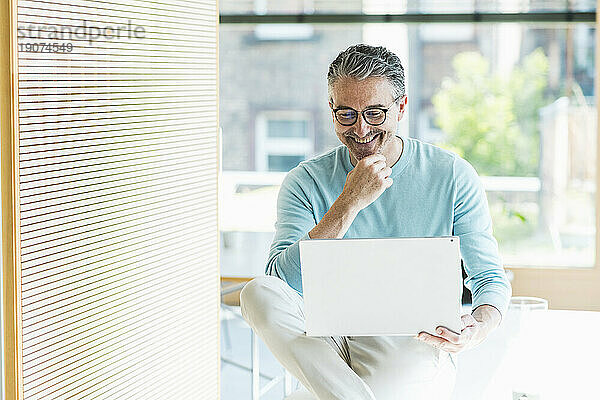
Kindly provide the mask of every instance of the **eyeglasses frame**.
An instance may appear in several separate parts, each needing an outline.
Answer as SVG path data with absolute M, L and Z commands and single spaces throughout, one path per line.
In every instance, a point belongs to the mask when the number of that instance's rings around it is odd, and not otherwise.
M 356 110 L 350 107 L 339 107 L 334 109 L 332 104 L 330 104 L 335 119 L 340 125 L 345 126 L 351 126 L 355 124 L 358 120 L 358 115 L 360 114 L 365 122 L 369 125 L 374 126 L 379 126 L 385 123 L 387 119 L 387 113 L 393 104 L 397 102 L 399 99 L 404 97 L 404 95 L 400 95 L 393 100 L 387 108 L 372 106 L 366 108 L 361 111 Z M 375 124 L 368 122 L 365 116 L 364 112 L 375 109 L 380 110 L 384 112 L 384 117 L 383 122 Z M 356 117 L 354 121 L 349 124 L 345 124 L 339 121 L 338 117 L 336 113 L 341 110 L 351 110 L 356 113 Z

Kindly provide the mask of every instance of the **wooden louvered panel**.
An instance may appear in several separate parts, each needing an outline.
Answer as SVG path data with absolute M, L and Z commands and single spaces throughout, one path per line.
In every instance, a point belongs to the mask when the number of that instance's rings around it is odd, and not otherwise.
M 218 366 L 217 165 L 217 14 L 215 2 L 172 0 L 159 1 L 19 0 L 17 11 L 18 27 L 34 27 L 46 35 L 52 28 L 79 27 L 84 18 L 90 26 L 124 25 L 129 21 L 144 28 L 144 37 L 115 39 L 80 37 L 58 39 L 19 37 L 19 43 L 67 42 L 73 45 L 73 53 L 37 53 L 21 51 L 18 55 L 19 192 L 21 253 L 22 373 L 24 399 L 154 399 L 218 399 Z

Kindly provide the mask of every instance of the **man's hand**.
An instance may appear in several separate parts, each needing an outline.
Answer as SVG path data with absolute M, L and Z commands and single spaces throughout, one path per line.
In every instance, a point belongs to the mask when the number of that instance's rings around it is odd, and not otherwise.
M 463 327 L 460 334 L 455 333 L 446 328 L 441 326 L 435 329 L 437 336 L 425 332 L 421 332 L 415 337 L 418 339 L 447 352 L 456 353 L 476 346 L 482 342 L 489 334 L 494 329 L 499 325 L 501 317 L 500 313 L 495 307 L 487 305 L 483 305 L 476 308 L 472 315 L 466 314 L 461 317 Z
M 355 168 L 347 175 L 345 185 L 342 192 L 321 220 L 309 233 L 309 238 L 313 239 L 322 238 L 343 238 L 359 212 L 378 198 L 392 183 L 390 176 L 392 169 L 386 165 L 385 158 L 382 154 L 375 154 L 364 158 L 358 162 Z
M 393 170 L 386 165 L 386 158 L 381 154 L 374 154 L 361 159 L 356 166 L 347 176 L 344 188 L 340 197 L 345 202 L 352 208 L 358 212 L 366 207 L 376 200 L 393 182 L 390 176 Z

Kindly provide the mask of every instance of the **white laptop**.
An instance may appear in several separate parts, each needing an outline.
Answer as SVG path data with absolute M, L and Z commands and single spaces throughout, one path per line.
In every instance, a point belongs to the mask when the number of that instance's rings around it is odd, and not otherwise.
M 461 319 L 462 277 L 458 236 L 429 238 L 334 239 L 313 239 L 300 241 L 300 250 L 306 334 L 310 336 L 352 336 L 415 335 L 423 330 L 434 334 L 437 326 L 445 326 L 456 332 L 461 332 Z

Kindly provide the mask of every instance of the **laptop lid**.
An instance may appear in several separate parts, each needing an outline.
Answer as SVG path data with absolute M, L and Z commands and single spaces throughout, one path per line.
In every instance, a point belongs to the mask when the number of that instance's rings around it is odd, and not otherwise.
M 456 332 L 461 330 L 461 311 L 462 279 L 458 236 L 429 238 L 332 239 L 313 239 L 300 241 L 300 249 L 306 333 L 310 336 L 353 336 L 414 335 L 421 331 L 434 333 L 436 327 L 442 325 Z

